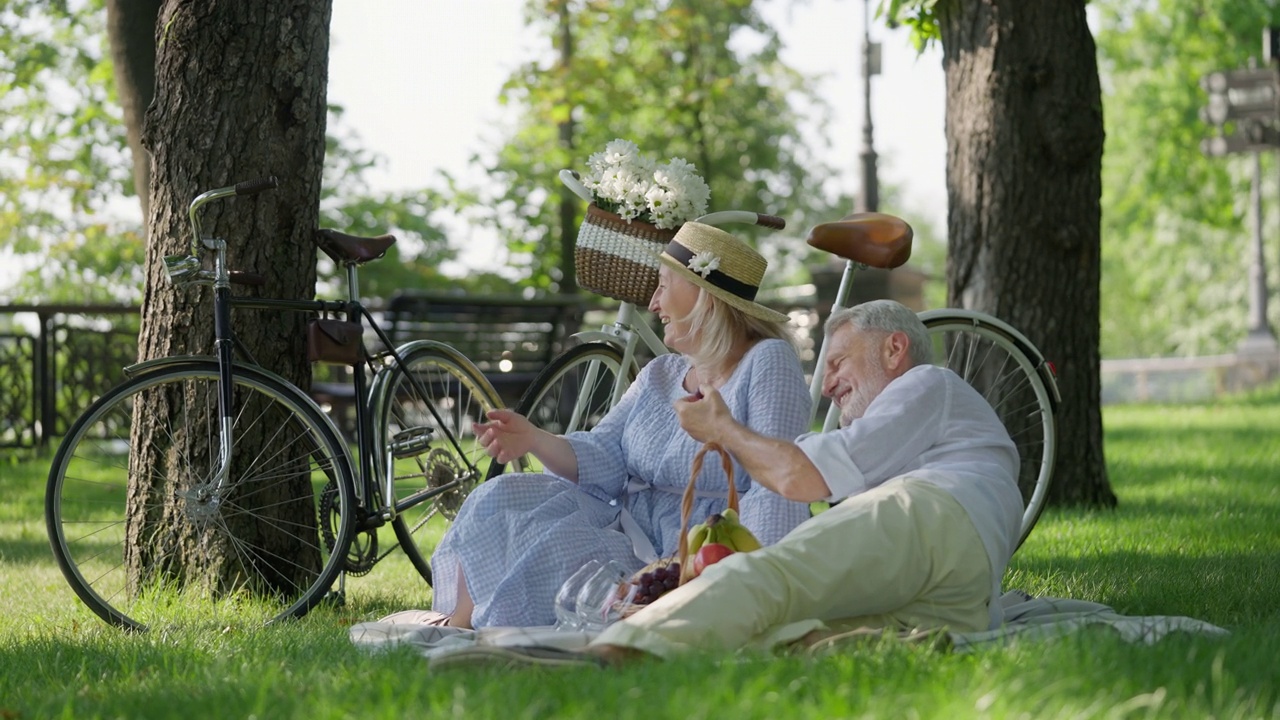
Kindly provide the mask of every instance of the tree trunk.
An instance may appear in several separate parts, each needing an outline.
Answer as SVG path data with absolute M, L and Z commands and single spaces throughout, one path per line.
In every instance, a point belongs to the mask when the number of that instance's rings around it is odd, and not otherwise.
M 254 291 L 264 297 L 311 298 L 315 289 L 315 247 L 310 238 L 317 221 L 325 137 L 328 38 L 331 4 L 325 0 L 279 0 L 267 3 L 166 0 L 160 14 L 155 99 L 147 113 L 142 140 L 151 157 L 148 274 L 139 344 L 141 360 L 180 354 L 211 355 L 213 332 L 212 293 L 205 287 L 174 288 L 167 279 L 163 256 L 189 253 L 192 240 L 186 208 L 197 193 L 272 175 L 280 178 L 279 190 L 210 203 L 202 213 L 205 233 L 228 241 L 228 267 L 265 275 L 266 285 Z M 141 502 L 130 503 L 131 572 L 142 579 L 159 575 L 182 582 L 199 579 L 215 591 L 235 588 L 239 580 L 224 559 L 235 556 L 231 548 L 210 548 L 211 537 L 194 536 L 188 521 L 185 532 L 177 492 L 193 479 L 166 475 L 166 457 L 183 437 L 182 419 L 166 417 L 167 399 L 155 397 L 135 419 L 130 498 L 165 497 L 166 507 L 161 517 L 144 517 Z M 305 387 L 310 384 L 305 345 L 305 316 L 238 309 L 232 316 L 237 337 L 258 363 Z M 309 478 L 301 472 L 286 498 L 255 498 L 256 504 L 287 503 L 288 521 L 314 527 Z M 314 571 L 320 560 L 314 548 L 293 548 L 280 541 L 277 582 L 287 586 L 296 571 Z M 236 436 L 237 457 L 256 458 L 269 441 L 262 426 L 263 437 Z M 273 538 L 272 526 L 236 529 L 240 535 Z
M 985 311 L 1009 322 L 1027 335 L 1057 367 L 1063 400 L 1058 413 L 1058 456 L 1051 503 L 1111 507 L 1116 503 L 1105 469 L 1101 425 L 1099 336 L 1101 155 L 1105 136 L 1095 46 L 1086 22 L 1085 0 L 1038 0 L 1034 2 L 1001 2 L 997 0 L 949 0 L 937 5 L 947 89 L 946 113 L 949 256 L 947 275 L 949 305 Z
M 134 183 L 144 218 L 149 216 L 149 191 L 150 157 L 142 145 L 142 127 L 144 114 L 154 95 L 156 44 L 156 23 L 162 0 L 106 0 L 107 28 L 118 94 L 123 111 L 128 143 L 132 154 Z

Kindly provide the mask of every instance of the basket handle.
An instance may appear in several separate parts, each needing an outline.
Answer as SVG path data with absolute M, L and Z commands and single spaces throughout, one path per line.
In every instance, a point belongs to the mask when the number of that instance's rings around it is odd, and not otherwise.
M 710 450 L 719 453 L 723 469 L 728 480 L 728 508 L 738 513 L 738 495 L 734 478 L 734 471 L 731 457 L 719 443 L 709 442 L 701 447 L 693 460 L 690 479 L 682 497 L 682 518 L 678 549 L 678 560 L 681 570 L 679 583 L 683 584 L 692 578 L 692 569 L 689 562 L 688 533 L 696 490 L 696 481 L 702 469 L 705 454 Z

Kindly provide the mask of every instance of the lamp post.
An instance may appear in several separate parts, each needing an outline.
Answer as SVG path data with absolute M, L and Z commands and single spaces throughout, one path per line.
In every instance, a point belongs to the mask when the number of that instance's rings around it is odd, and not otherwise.
M 871 108 L 871 77 L 880 74 L 880 44 L 870 42 L 870 0 L 864 0 L 864 36 L 862 50 L 862 74 L 864 101 L 864 114 L 862 132 L 862 148 L 860 153 L 862 189 L 855 209 L 859 212 L 877 212 L 879 205 L 877 171 L 876 167 L 877 157 L 873 147 L 873 128 Z
M 1248 273 L 1249 297 L 1248 333 L 1238 348 L 1241 352 L 1274 353 L 1277 348 L 1277 341 L 1269 325 L 1267 315 L 1268 294 L 1264 251 L 1263 228 L 1261 151 L 1256 147 L 1253 152 L 1253 180 L 1252 187 L 1253 235 L 1249 256 L 1250 260 Z M 1272 106 L 1280 108 L 1280 65 L 1280 59 L 1275 54 L 1277 35 L 1275 27 L 1264 30 L 1264 57 L 1272 71 Z M 1254 69 L 1255 61 L 1250 57 L 1249 68 Z
M 1247 334 L 1237 349 L 1243 353 L 1274 355 L 1278 343 L 1267 321 L 1268 295 L 1263 237 L 1261 153 L 1280 148 L 1280 62 L 1277 52 L 1280 47 L 1280 31 L 1269 27 L 1264 34 L 1264 55 L 1268 66 L 1260 69 L 1252 57 L 1245 69 L 1216 71 L 1203 76 L 1200 84 L 1208 95 L 1208 102 L 1201 112 L 1203 122 L 1218 127 L 1218 135 L 1201 142 L 1202 152 L 1213 157 L 1247 152 L 1252 154 L 1252 186 L 1249 206 L 1252 217 L 1252 235 L 1249 250 Z M 1234 122 L 1235 133 L 1224 134 L 1222 130 L 1226 122 Z

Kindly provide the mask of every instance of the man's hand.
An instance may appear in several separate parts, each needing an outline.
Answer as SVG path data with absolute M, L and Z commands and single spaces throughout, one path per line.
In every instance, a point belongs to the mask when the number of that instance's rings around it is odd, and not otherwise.
M 790 500 L 808 502 L 824 499 L 831 493 L 820 472 L 793 441 L 763 436 L 735 420 L 718 391 L 708 386 L 700 387 L 700 393 L 677 400 L 673 406 L 681 425 L 689 435 L 700 442 L 716 442 L 730 452 L 747 471 L 754 481 Z
M 689 435 L 700 442 L 715 442 L 723 444 L 726 431 L 737 424 L 722 397 L 715 388 L 708 386 L 699 388 L 699 393 L 677 400 L 673 405 L 681 425 Z

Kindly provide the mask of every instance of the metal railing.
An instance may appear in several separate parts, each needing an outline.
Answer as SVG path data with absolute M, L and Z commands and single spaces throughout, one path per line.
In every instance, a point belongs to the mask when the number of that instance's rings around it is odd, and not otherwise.
M 1280 377 L 1280 354 L 1274 351 L 1264 353 L 1238 352 L 1213 356 L 1124 359 L 1102 360 L 1101 365 L 1102 404 L 1203 402 L 1222 395 L 1242 392 L 1274 382 Z
M 44 305 L 0 305 L 0 449 L 46 448 L 69 429 L 70 425 L 99 396 L 124 379 L 123 368 L 136 362 L 141 309 L 136 306 Z M 821 333 L 811 297 L 782 299 L 769 304 L 792 315 L 802 360 L 808 369 L 813 362 L 816 333 Z M 581 329 L 597 329 L 606 315 L 590 304 Z M 316 366 L 319 371 L 330 372 L 334 367 Z
M 47 446 L 51 438 L 63 433 L 80 413 L 101 393 L 124 379 L 123 368 L 136 360 L 140 308 L 132 306 L 0 305 L 0 448 L 30 448 Z

